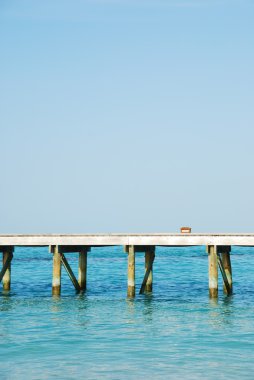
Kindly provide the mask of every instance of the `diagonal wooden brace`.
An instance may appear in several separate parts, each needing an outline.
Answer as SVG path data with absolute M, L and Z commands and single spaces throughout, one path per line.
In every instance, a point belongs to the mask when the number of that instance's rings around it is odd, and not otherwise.
M 61 260 L 63 265 L 66 270 L 66 271 L 72 282 L 77 292 L 78 290 L 78 293 L 81 289 L 81 288 L 71 268 L 64 254 L 62 253 L 60 253 L 61 257 Z
M 149 275 L 152 269 L 155 256 L 154 252 L 152 255 L 152 258 L 149 263 L 146 270 L 142 284 L 140 289 L 139 294 L 143 294 L 145 291 L 146 286 Z
M 217 253 L 218 264 L 220 269 L 220 273 L 221 272 L 225 287 L 227 295 L 233 294 L 232 293 L 232 289 L 228 281 L 228 280 L 223 264 L 221 257 L 219 253 Z
M 13 253 L 11 251 L 7 253 L 7 259 L 6 257 L 5 262 L 0 273 L 0 282 L 1 282 L 6 272 L 9 267 L 13 257 Z

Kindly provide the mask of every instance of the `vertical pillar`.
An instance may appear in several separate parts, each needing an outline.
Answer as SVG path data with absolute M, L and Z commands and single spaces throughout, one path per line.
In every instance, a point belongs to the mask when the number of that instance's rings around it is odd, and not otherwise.
M 231 247 L 230 246 L 225 248 L 224 252 L 221 253 L 223 267 L 224 267 L 225 272 L 228 282 L 230 289 L 230 294 L 232 294 L 233 288 L 232 274 L 232 270 L 230 256 Z M 224 283 L 224 293 L 227 294 L 228 294 L 228 293 Z
M 218 297 L 218 270 L 217 251 L 217 246 L 208 246 L 208 252 L 209 280 L 209 294 L 211 298 L 215 298 Z
M 149 275 L 148 275 L 146 284 L 145 289 L 146 292 L 152 292 L 153 280 L 153 264 L 155 253 L 153 248 L 152 250 L 145 251 L 145 272 L 150 269 Z
M 8 291 L 10 290 L 11 286 L 11 260 L 10 256 L 12 256 L 13 252 L 13 247 L 8 247 L 3 250 L 3 267 L 7 261 L 10 260 L 10 262 L 7 268 L 2 280 L 3 286 L 3 290 Z
M 83 250 L 79 252 L 79 264 L 78 275 L 78 279 L 79 285 L 82 290 L 85 290 L 86 288 L 87 270 L 87 249 L 84 248 Z
M 130 297 L 135 297 L 135 247 L 133 246 L 129 246 L 128 249 L 128 285 L 127 296 Z
M 58 246 L 54 246 L 53 249 L 53 270 L 52 289 L 52 295 L 60 295 L 61 291 L 61 257 Z

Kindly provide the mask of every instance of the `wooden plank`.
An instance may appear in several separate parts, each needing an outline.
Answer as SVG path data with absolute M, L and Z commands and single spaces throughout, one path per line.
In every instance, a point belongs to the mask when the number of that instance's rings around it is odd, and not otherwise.
M 80 286 L 70 266 L 66 258 L 62 252 L 60 255 L 61 256 L 61 260 L 65 269 L 71 280 L 76 290 L 79 291 L 81 290 Z

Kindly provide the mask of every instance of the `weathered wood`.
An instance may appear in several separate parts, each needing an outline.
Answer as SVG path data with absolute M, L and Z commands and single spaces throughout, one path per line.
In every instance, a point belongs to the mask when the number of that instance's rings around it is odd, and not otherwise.
M 127 296 L 130 297 L 135 297 L 135 247 L 133 246 L 129 246 L 128 253 L 128 285 Z
M 0 281 L 4 282 L 3 283 L 3 290 L 8 291 L 10 290 L 11 284 L 11 263 L 13 256 L 13 247 L 9 247 L 4 250 L 3 251 L 3 265 L 2 269 L 0 273 Z
M 78 275 L 78 279 L 79 285 L 82 290 L 84 290 L 86 289 L 87 273 L 87 253 L 86 249 L 84 249 L 79 252 L 79 264 Z
M 61 260 L 65 269 L 74 286 L 77 291 L 79 291 L 81 290 L 78 282 L 68 262 L 64 254 L 62 252 L 61 255 Z
M 53 270 L 52 289 L 52 295 L 60 295 L 61 293 L 61 265 L 62 261 L 61 258 L 61 254 L 59 253 L 58 246 L 54 246 L 53 249 Z
M 209 277 L 209 294 L 211 298 L 215 298 L 218 297 L 218 270 L 217 251 L 217 246 L 216 246 L 210 245 L 212 246 L 208 246 L 208 257 Z
M 139 294 L 143 294 L 145 291 L 148 292 L 152 292 L 153 273 L 152 268 L 153 270 L 153 264 L 155 256 L 155 255 L 154 251 L 149 251 L 145 253 L 145 273 L 144 277 L 140 290 Z
M 233 289 L 232 270 L 230 256 L 230 252 L 222 252 L 221 257 L 222 255 L 222 263 L 224 268 L 228 283 L 228 289 L 224 284 L 224 292 L 228 294 L 228 295 L 232 294 L 233 290 Z

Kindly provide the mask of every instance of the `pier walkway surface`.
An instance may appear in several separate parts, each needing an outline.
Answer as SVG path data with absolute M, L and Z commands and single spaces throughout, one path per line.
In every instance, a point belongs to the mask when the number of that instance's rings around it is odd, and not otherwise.
M 92 247 L 115 246 L 124 246 L 124 250 L 128 255 L 128 276 L 127 280 L 128 286 L 127 293 L 128 297 L 135 297 L 135 254 L 138 252 L 145 252 L 145 271 L 144 278 L 139 293 L 151 292 L 153 279 L 152 274 L 156 246 L 174 247 L 189 246 L 206 246 L 208 255 L 209 289 L 210 297 L 218 297 L 218 267 L 222 275 L 224 286 L 224 292 L 228 295 L 232 294 L 232 273 L 230 257 L 231 246 L 254 246 L 254 233 L 207 233 L 180 233 L 126 234 L 122 233 L 114 234 L 109 234 L 12 234 L 0 235 L 0 250 L 3 254 L 3 265 L 0 274 L 0 279 L 3 283 L 3 289 L 6 291 L 10 290 L 11 278 L 11 263 L 13 256 L 15 246 L 30 247 L 34 247 L 49 246 L 49 250 L 53 257 L 53 268 L 52 291 L 52 295 L 60 295 L 61 289 L 61 267 L 64 266 L 77 292 L 86 290 L 87 262 L 87 254 Z M 69 252 L 79 253 L 78 279 L 76 278 L 64 254 Z
M 62 245 L 66 245 L 73 246 L 77 245 L 92 246 L 129 245 L 174 246 L 217 245 L 227 245 L 250 246 L 254 246 L 254 233 L 238 233 L 234 234 L 216 233 L 189 233 L 185 234 L 163 233 L 141 234 L 126 234 L 122 233 L 116 234 L 103 234 L 30 234 L 16 234 L 0 235 L 0 246 L 39 246 Z

